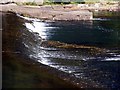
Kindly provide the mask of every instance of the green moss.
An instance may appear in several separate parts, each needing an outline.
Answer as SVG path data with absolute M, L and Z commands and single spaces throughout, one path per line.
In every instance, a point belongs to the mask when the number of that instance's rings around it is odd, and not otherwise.
M 28 5 L 37 6 L 38 4 L 34 2 L 24 2 L 23 5 Z
M 105 18 L 110 17 L 108 18 L 113 17 L 118 17 L 116 18 L 120 17 L 120 12 L 116 12 L 112 11 L 114 12 L 108 11 L 100 11 L 98 12 L 93 12 L 95 18 L 96 17 L 107 17 Z

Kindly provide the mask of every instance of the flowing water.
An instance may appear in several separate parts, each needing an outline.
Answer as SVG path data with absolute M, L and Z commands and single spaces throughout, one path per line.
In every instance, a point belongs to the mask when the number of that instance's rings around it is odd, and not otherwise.
M 120 19 L 119 17 L 109 18 L 94 18 L 93 20 L 89 21 L 63 21 L 49 22 L 51 21 L 44 22 L 38 19 L 23 17 L 19 15 L 16 16 L 16 18 L 15 17 L 14 15 L 8 15 L 9 19 L 10 19 L 14 18 L 17 19 L 20 18 L 24 20 L 24 22 L 20 24 L 23 26 L 20 30 L 22 32 L 22 36 L 19 41 L 19 44 L 16 45 L 17 49 L 17 50 L 26 56 L 41 63 L 57 69 L 62 71 L 68 73 L 78 81 L 75 82 L 79 85 L 85 84 L 83 86 L 88 88 L 92 86 L 90 85 L 93 85 L 93 87 L 116 88 L 120 88 L 120 36 Z M 69 45 L 75 45 L 87 47 L 93 47 L 98 48 L 102 51 L 101 52 L 97 51 L 97 49 L 91 51 L 90 48 L 68 48 L 46 47 L 42 46 L 42 42 L 46 41 L 52 41 L 54 44 L 54 41 L 58 41 L 65 44 L 62 45 L 66 45 L 66 43 Z M 14 28 L 16 27 L 16 23 L 11 21 L 9 24 L 13 26 L 14 24 Z

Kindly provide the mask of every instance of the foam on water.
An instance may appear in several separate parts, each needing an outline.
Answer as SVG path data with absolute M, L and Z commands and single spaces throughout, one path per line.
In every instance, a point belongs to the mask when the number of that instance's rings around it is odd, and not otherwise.
M 113 57 L 111 58 L 107 58 L 103 61 L 120 61 L 120 57 Z
M 27 17 L 23 16 L 22 16 L 19 14 L 17 14 L 17 16 L 26 20 L 33 21 L 42 21 L 40 19 Z
M 41 21 L 40 19 L 34 18 L 25 17 L 18 14 L 16 15 L 19 16 L 19 17 L 29 21 L 31 22 L 27 22 L 23 25 L 27 26 L 25 27 L 28 28 L 30 32 L 36 32 L 40 35 L 38 36 L 41 36 L 42 39 L 47 39 L 48 37 L 47 36 L 48 30 L 50 30 L 58 27 L 49 27 L 51 26 L 47 23 Z
M 30 31 L 39 33 L 39 37 L 40 35 L 42 39 L 47 39 L 47 34 L 49 29 L 50 30 L 56 27 L 49 27 L 48 24 L 41 22 L 40 22 L 35 21 L 31 23 L 25 23 L 25 25 Z
M 100 21 L 107 21 L 111 19 L 107 19 L 99 18 L 93 18 L 93 20 Z

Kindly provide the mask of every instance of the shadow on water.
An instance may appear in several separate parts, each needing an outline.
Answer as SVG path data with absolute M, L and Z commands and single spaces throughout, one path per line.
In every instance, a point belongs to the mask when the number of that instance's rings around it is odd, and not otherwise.
M 86 84 L 86 86 L 83 86 L 88 88 L 92 86 L 95 87 L 120 88 L 120 83 L 119 85 L 120 79 L 120 69 L 120 49 L 120 31 L 119 24 L 120 26 L 119 20 L 113 19 L 108 19 L 95 18 L 94 20 L 90 21 L 82 21 L 68 22 L 64 21 L 60 22 L 43 22 L 37 19 L 35 19 L 24 17 L 17 15 L 14 16 L 14 19 L 12 14 L 7 15 L 7 17 L 11 18 L 7 20 L 8 24 L 3 28 L 7 29 L 7 25 L 10 25 L 10 28 L 17 28 L 18 32 L 18 35 L 15 36 L 17 37 L 12 39 L 17 40 L 17 43 L 13 44 L 14 46 L 6 46 L 7 42 L 7 41 L 2 41 L 5 46 L 5 48 L 3 45 L 3 51 L 8 49 L 8 47 L 10 47 L 15 52 L 19 52 L 23 55 L 27 57 L 37 61 L 41 63 L 57 69 L 70 74 L 70 75 L 76 79 L 72 81 L 79 85 Z M 9 33 L 11 38 L 12 36 L 12 32 L 10 31 Z M 112 24 L 114 21 L 114 25 Z M 9 40 L 8 42 L 10 45 Z

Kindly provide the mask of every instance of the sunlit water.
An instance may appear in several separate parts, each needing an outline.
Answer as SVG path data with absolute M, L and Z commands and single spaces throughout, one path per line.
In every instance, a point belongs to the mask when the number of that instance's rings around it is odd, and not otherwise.
M 77 79 L 77 84 L 82 84 L 82 83 L 87 84 L 83 87 L 91 87 L 87 85 L 93 85 L 95 87 L 105 87 L 116 88 L 120 88 L 120 36 L 120 19 L 96 18 L 90 21 L 86 21 L 66 22 L 65 21 L 59 22 L 42 22 L 41 20 L 32 18 L 23 17 L 19 15 L 18 14 L 19 17 L 24 19 L 27 21 L 22 24 L 26 27 L 23 32 L 22 38 L 23 38 L 21 43 L 25 49 L 21 51 L 30 58 L 39 62 L 62 71 L 68 73 Z M 87 51 L 88 50 L 75 49 L 49 48 L 41 47 L 41 37 L 43 41 L 45 40 L 49 40 L 58 41 L 71 44 L 84 45 L 89 46 L 93 46 L 102 48 L 107 49 L 105 53 L 92 54 Z

